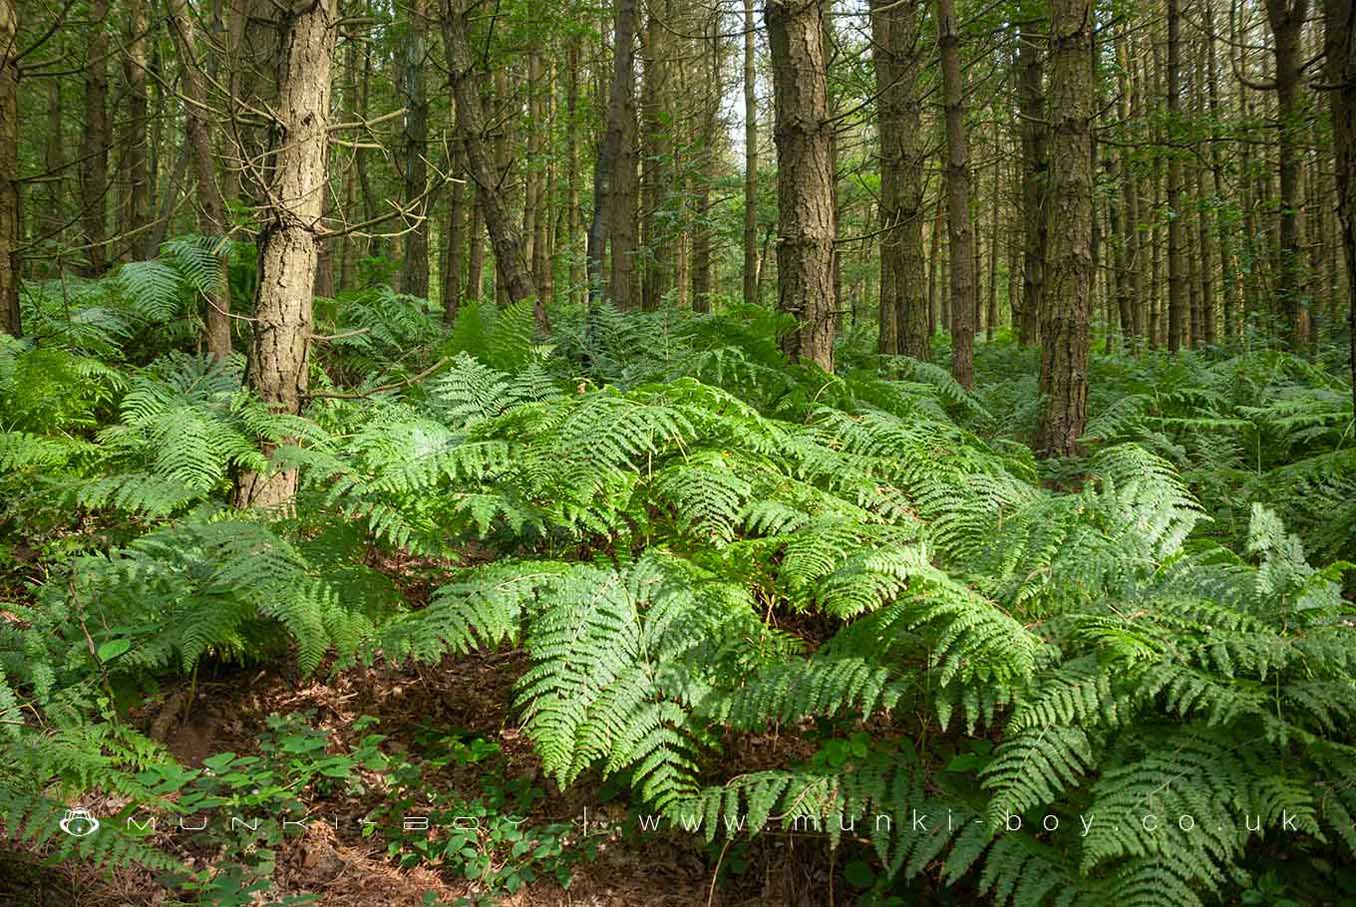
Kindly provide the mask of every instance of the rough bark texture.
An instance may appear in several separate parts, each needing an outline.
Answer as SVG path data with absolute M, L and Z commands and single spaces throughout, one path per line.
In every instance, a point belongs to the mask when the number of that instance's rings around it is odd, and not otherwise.
M 21 336 L 21 322 L 18 298 L 19 270 L 20 259 L 18 249 L 20 207 L 18 161 L 18 89 L 17 46 L 18 18 L 14 0 L 0 0 L 0 331 L 16 336 Z
M 521 237 L 498 187 L 498 178 L 490 150 L 486 145 L 482 103 L 477 89 L 464 15 L 456 0 L 443 0 L 443 31 L 450 72 L 449 77 L 456 107 L 456 127 L 467 173 L 476 186 L 478 202 L 496 259 L 496 264 L 511 302 L 536 298 L 536 291 L 524 255 Z M 544 320 L 544 312 L 538 300 L 537 311 L 539 323 Z
M 952 374 L 963 387 L 973 387 L 973 351 L 977 297 L 975 287 L 974 238 L 969 209 L 970 195 L 969 152 L 963 112 L 963 81 L 960 67 L 958 25 L 952 0 L 937 0 L 938 35 L 942 67 L 947 153 L 945 170 L 948 201 L 948 245 L 950 257 L 950 324 L 952 336 Z
M 641 165 L 642 209 L 641 242 L 644 249 L 642 283 L 642 307 L 647 310 L 657 310 L 674 286 L 674 253 L 678 240 L 670 213 L 669 196 L 674 178 L 676 145 L 677 109 L 670 83 L 674 49 L 666 22 L 672 18 L 671 4 L 655 5 L 662 10 L 662 17 L 652 15 L 646 26 L 642 58 L 644 69 L 641 101 L 642 143 Z
M 758 302 L 758 257 L 757 238 L 758 204 L 758 138 L 755 59 L 755 21 L 753 0 L 743 0 L 744 27 L 743 74 L 743 89 L 745 128 L 744 215 L 742 242 L 743 250 L 743 298 L 746 305 Z
M 127 110 L 125 140 L 126 195 L 123 208 L 122 229 L 127 242 L 127 256 L 134 259 L 151 258 L 157 250 L 149 247 L 147 225 L 150 220 L 150 191 L 148 167 L 148 152 L 147 33 L 149 22 L 146 10 L 146 0 L 130 0 L 128 7 L 128 22 L 124 68 Z
M 881 262 L 879 298 L 880 337 L 879 348 L 882 353 L 900 353 L 920 359 L 930 358 L 930 348 L 923 239 L 923 181 L 925 152 L 918 84 L 921 70 L 920 23 L 922 12 L 918 0 L 875 0 L 871 19 L 877 91 L 878 131 L 881 150 L 880 177 Z
M 784 347 L 793 360 L 815 362 L 826 371 L 832 371 L 836 300 L 834 295 L 833 266 L 836 226 L 833 196 L 832 125 L 829 121 L 822 0 L 768 0 L 764 10 L 772 61 L 775 116 L 774 135 L 777 150 L 779 219 L 777 246 L 778 308 L 796 317 L 797 327 L 785 338 Z
M 1092 66 L 1092 31 L 1091 0 L 1053 0 L 1051 7 L 1051 164 L 1048 278 L 1045 315 L 1042 321 L 1041 416 L 1034 447 L 1041 456 L 1067 456 L 1075 453 L 1087 420 L 1089 333 L 1093 275 L 1093 151 L 1091 125 L 1095 99 Z
M 1023 260 L 1021 304 L 1018 315 L 1018 335 L 1020 343 L 1027 345 L 1037 343 L 1043 295 L 1047 216 L 1045 197 L 1049 160 L 1048 126 L 1045 121 L 1044 56 L 1037 31 L 1038 22 L 1029 21 L 1022 24 L 1018 43 L 1018 100 L 1023 178 L 1022 185 Z
M 1346 265 L 1350 368 L 1353 408 L 1356 409 L 1356 4 L 1351 0 L 1325 0 L 1325 19 L 1326 81 L 1330 87 L 1329 100 L 1333 126 L 1333 141 L 1336 164 L 1337 207 L 1341 244 Z
M 197 62 L 197 42 L 193 17 L 186 0 L 170 0 L 170 28 L 181 67 L 180 89 L 185 101 L 185 139 L 188 153 L 191 157 L 198 190 L 198 228 L 205 235 L 224 238 L 227 229 L 226 204 L 216 178 L 211 123 L 202 106 L 205 99 L 203 77 Z M 207 298 L 204 316 L 204 342 L 209 353 L 218 358 L 229 357 L 232 348 L 229 285 L 227 279 L 227 258 L 224 250 L 218 259 L 221 278 L 214 294 Z
M 1301 312 L 1305 294 L 1299 220 L 1301 203 L 1302 163 L 1300 147 L 1305 138 L 1299 96 L 1304 61 L 1301 42 L 1304 21 L 1308 12 L 1309 0 L 1267 0 L 1266 7 L 1275 42 L 1276 86 L 1279 124 L 1279 255 L 1276 293 L 1283 319 L 1282 329 L 1295 350 L 1302 343 Z
M 444 252 L 441 273 L 441 298 L 444 322 L 451 324 L 455 320 L 459 310 L 462 293 L 462 276 L 465 251 L 466 193 L 460 165 L 460 155 L 455 154 L 448 167 L 455 181 L 448 187 L 447 221 L 444 236 Z
M 312 295 L 325 185 L 332 64 L 338 28 L 336 0 L 314 0 L 283 20 L 278 95 L 271 150 L 266 169 L 268 203 L 263 207 L 253 337 L 247 360 L 247 379 L 251 387 L 270 405 L 281 412 L 299 413 L 308 387 L 308 351 L 312 321 Z M 296 494 L 297 475 L 293 469 L 264 474 L 243 471 L 237 478 L 236 500 L 237 506 L 285 507 Z
M 406 229 L 401 280 L 402 292 L 421 298 L 428 297 L 429 279 L 427 204 L 425 197 L 427 186 L 428 121 L 429 103 L 424 75 L 427 66 L 425 33 L 426 23 L 426 0 L 414 0 L 402 48 L 403 56 L 400 85 L 404 105 L 407 109 L 404 119 L 401 162 Z
M 1180 156 L 1175 152 L 1170 154 L 1167 165 L 1168 247 L 1168 349 L 1175 352 L 1189 341 L 1186 319 L 1188 315 L 1187 304 L 1186 269 L 1183 245 L 1188 217 L 1182 209 L 1183 165 Z M 1167 33 L 1166 99 L 1167 105 L 1169 139 L 1181 129 L 1180 88 L 1180 63 L 1181 27 L 1180 0 L 1167 0 Z
M 1233 336 L 1233 325 L 1242 306 L 1233 252 L 1233 239 L 1223 211 L 1224 187 L 1224 168 L 1220 126 L 1222 115 L 1218 85 L 1219 79 L 1213 7 L 1212 0 L 1204 0 L 1203 5 L 1207 47 L 1207 74 L 1208 100 L 1211 117 L 1210 165 L 1214 198 L 1214 218 L 1217 237 L 1223 289 L 1222 327 L 1225 338 Z
M 107 269 L 107 199 L 110 138 L 107 109 L 108 81 L 108 42 L 106 27 L 109 0 L 92 0 L 90 13 L 93 32 L 88 49 L 84 93 L 85 116 L 82 154 L 81 185 L 84 237 L 88 265 L 86 272 L 88 276 L 98 276 Z
M 638 24 L 638 0 L 618 0 L 615 20 L 613 66 L 604 134 L 597 153 L 594 171 L 594 210 L 588 233 L 586 254 L 590 300 L 596 301 L 602 297 L 604 286 L 603 276 L 604 250 L 613 221 L 614 206 L 611 196 L 617 190 L 616 175 L 628 160 L 634 165 L 634 155 L 626 153 L 627 138 L 634 138 L 634 125 L 628 130 L 627 119 L 634 121 L 634 48 Z M 618 243 L 613 238 L 613 253 L 615 258 Z M 615 301 L 617 289 L 614 285 L 611 289 Z M 616 267 L 614 262 L 613 275 L 615 280 Z

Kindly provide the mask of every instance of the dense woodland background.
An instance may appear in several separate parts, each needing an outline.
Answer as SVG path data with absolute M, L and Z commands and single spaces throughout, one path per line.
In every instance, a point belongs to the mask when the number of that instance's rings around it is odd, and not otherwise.
M 1356 904 L 1356 607 L 1356 8 L 1350 0 L 1010 0 L 479 2 L 456 0 L 0 0 L 0 740 L 0 897 L 140 903 L 671 903 Z M 78 806 L 104 821 L 96 834 L 66 834 Z M 962 818 L 919 835 L 914 811 Z M 433 830 L 403 827 L 409 813 L 434 816 Z M 245 835 L 229 815 L 268 817 Z M 275 818 L 332 817 L 308 829 Z

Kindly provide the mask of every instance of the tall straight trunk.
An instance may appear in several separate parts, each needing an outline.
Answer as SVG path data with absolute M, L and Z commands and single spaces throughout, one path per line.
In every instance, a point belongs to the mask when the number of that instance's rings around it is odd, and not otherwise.
M 1118 286 L 1118 299 L 1123 335 L 1127 338 L 1130 351 L 1137 354 L 1142 333 L 1142 306 L 1143 288 L 1141 264 L 1145 261 L 1140 234 L 1139 177 L 1133 166 L 1132 149 L 1126 145 L 1119 150 L 1118 175 L 1123 204 L 1118 231 L 1118 247 L 1121 251 L 1120 261 L 1121 277 Z M 1137 98 L 1128 75 L 1129 69 L 1127 38 L 1123 33 L 1115 40 L 1118 63 L 1118 85 L 1120 93 L 1120 113 L 1123 121 L 1130 123 L 1137 112 Z
M 629 188 L 624 178 L 619 180 L 619 173 L 628 164 L 634 164 L 634 154 L 626 147 L 629 140 L 634 138 L 634 51 L 639 17 L 637 0 L 617 0 L 614 35 L 613 69 L 603 136 L 595 159 L 594 178 L 594 209 L 588 234 L 586 251 L 590 301 L 600 300 L 604 290 L 603 270 L 605 246 L 614 223 L 617 207 L 612 196 Z M 613 299 L 620 307 L 628 302 L 629 282 L 619 290 L 615 285 L 609 287 Z M 616 238 L 612 237 L 614 259 L 618 248 Z M 612 282 L 615 283 L 617 267 L 614 261 Z M 623 240 L 623 254 L 627 251 Z M 628 117 L 633 124 L 628 128 Z
M 135 259 L 151 257 L 156 250 L 147 248 L 147 226 L 150 220 L 150 202 L 148 156 L 147 32 L 149 24 L 145 0 L 130 0 L 128 7 L 128 23 L 124 64 L 127 112 L 125 127 L 124 156 L 127 178 L 122 232 L 127 239 L 127 257 Z
M 1282 309 L 1283 331 L 1295 351 L 1302 341 L 1301 308 L 1305 304 L 1304 267 L 1300 245 L 1301 235 L 1300 227 L 1302 168 L 1300 146 L 1304 140 L 1304 126 L 1299 94 L 1304 62 L 1301 41 L 1304 22 L 1308 12 L 1309 0 L 1266 0 L 1266 8 L 1275 43 L 1275 84 L 1278 108 L 1279 176 L 1279 255 L 1276 293 Z
M 757 237 L 758 207 L 758 138 L 755 59 L 755 21 L 753 0 L 743 0 L 744 29 L 743 70 L 743 90 L 745 129 L 744 210 L 742 242 L 743 250 L 742 286 L 744 303 L 752 305 L 758 301 L 758 258 Z
M 1341 244 L 1346 267 L 1347 312 L 1349 337 L 1349 365 L 1353 410 L 1356 411 L 1356 4 L 1351 0 L 1324 0 L 1326 83 L 1330 86 L 1328 96 L 1331 114 L 1338 218 Z
M 47 133 L 43 158 L 44 169 L 48 175 L 45 196 L 47 210 L 44 217 L 43 235 L 56 245 L 58 252 L 56 266 L 58 273 L 61 265 L 61 251 L 64 246 L 67 215 L 65 192 L 66 181 L 64 171 L 65 152 L 61 89 L 60 79 L 46 79 L 47 109 Z M 17 71 L 13 76 L 17 83 Z M 14 119 L 7 119 L 11 124 Z
M 552 299 L 553 291 L 552 255 L 551 240 L 553 234 L 552 219 L 555 208 L 553 178 L 554 154 L 548 154 L 549 145 L 554 134 L 552 111 L 554 66 L 544 65 L 538 54 L 536 75 L 532 81 L 541 87 L 532 93 L 529 110 L 532 127 L 530 134 L 536 139 L 537 160 L 531 162 L 536 176 L 533 202 L 535 209 L 531 264 L 534 282 L 544 305 Z
M 429 100 L 427 95 L 425 77 L 427 46 L 425 31 L 427 24 L 427 0 L 412 0 L 402 49 L 403 57 L 400 75 L 400 89 L 406 110 L 402 138 L 401 170 L 403 178 L 403 205 L 406 211 L 404 224 L 405 236 L 401 282 L 402 292 L 421 298 L 428 297 L 429 283 L 427 177 L 428 127 Z
M 1184 250 L 1186 217 L 1182 207 L 1183 167 L 1181 157 L 1174 150 L 1169 156 L 1167 168 L 1168 264 L 1168 329 L 1167 344 L 1169 351 L 1178 351 L 1187 339 L 1188 304 Z M 1170 139 L 1182 129 L 1180 104 L 1181 86 L 1180 60 L 1181 30 L 1180 0 L 1167 0 L 1167 44 L 1166 89 L 1167 126 Z
M 1048 282 L 1045 314 L 1042 324 L 1041 413 L 1034 446 L 1040 456 L 1069 456 L 1075 454 L 1087 420 L 1089 329 L 1093 276 L 1093 140 L 1091 126 L 1095 110 L 1092 58 L 1092 0 L 1051 0 L 1051 163 Z
M 107 198 L 110 137 L 107 108 L 108 82 L 108 39 L 106 31 L 108 0 L 92 0 L 90 13 L 93 32 L 89 43 L 85 73 L 84 114 L 85 119 L 82 149 L 81 193 L 88 276 L 98 276 L 107 269 Z
M 579 135 L 578 97 L 579 93 L 580 48 L 578 38 L 572 38 L 567 53 L 566 90 L 566 194 L 567 198 L 566 221 L 566 244 L 568 251 L 570 291 L 567 298 L 573 301 L 579 301 L 579 292 L 584 286 L 584 272 L 583 261 L 579 254 L 578 240 L 581 223 L 578 155 Z
M 923 240 L 923 177 L 925 152 L 918 84 L 922 65 L 920 0 L 875 0 L 871 20 L 877 91 L 878 131 L 881 148 L 880 180 L 881 260 L 879 299 L 880 335 L 879 350 L 884 353 L 900 353 L 924 360 L 930 358 L 930 337 Z
M 253 336 L 247 362 L 247 379 L 252 389 L 270 406 L 282 412 L 300 413 L 308 386 L 308 352 L 312 322 L 312 294 L 325 184 L 332 67 L 339 20 L 336 0 L 318 0 L 283 17 L 278 93 L 272 148 L 264 172 L 268 185 L 268 205 L 263 209 Z M 236 505 L 272 507 L 288 504 L 296 494 L 297 471 L 284 470 L 268 474 L 242 471 L 236 480 Z
M 976 298 L 973 261 L 974 239 L 970 216 L 970 184 L 968 142 L 965 128 L 963 106 L 963 86 L 958 47 L 959 38 L 953 0 L 937 0 L 938 38 L 940 48 L 946 130 L 946 184 L 948 200 L 948 242 L 950 261 L 950 298 L 952 346 L 952 374 L 963 387 L 973 387 L 973 353 Z
M 480 301 L 484 295 L 484 281 L 485 227 L 483 211 L 480 202 L 480 193 L 476 185 L 472 184 L 467 187 L 469 224 L 467 230 L 467 273 L 465 297 L 474 301 Z
M 825 371 L 832 372 L 836 301 L 833 281 L 836 231 L 833 184 L 832 127 L 829 117 L 823 0 L 767 0 L 764 14 L 772 60 L 775 120 L 774 134 L 777 151 L 779 219 L 776 247 L 778 275 L 778 308 L 796 318 L 796 328 L 784 339 L 784 349 L 793 360 L 813 362 Z
M 637 107 L 634 65 L 626 70 L 626 83 L 620 113 L 621 136 L 608 178 L 607 207 L 610 275 L 608 285 L 611 299 L 618 308 L 625 310 L 640 306 L 639 227 L 639 161 Z
M 997 112 L 993 110 L 992 123 L 993 162 L 990 192 L 990 236 L 988 256 L 987 310 L 984 325 L 986 341 L 993 342 L 998 319 L 997 291 L 1000 225 L 1001 173 L 1000 165 L 1001 157 L 999 153 L 1000 143 Z
M 453 151 L 448 166 L 454 180 L 448 188 L 447 218 L 444 233 L 444 251 L 441 272 L 441 300 L 444 321 L 449 324 L 456 320 L 462 295 L 462 276 L 465 252 L 466 194 L 465 182 L 460 165 L 460 155 Z
M 641 156 L 642 189 L 641 210 L 641 242 L 644 249 L 642 275 L 642 308 L 655 311 L 673 287 L 673 249 L 676 244 L 668 214 L 668 196 L 675 168 L 675 107 L 670 87 L 671 49 L 667 22 L 673 17 L 671 3 L 655 6 L 662 11 L 660 15 L 651 15 L 646 27 L 642 58 L 644 67 L 640 114 L 642 119 L 641 139 L 643 146 Z
M 934 336 L 938 331 L 939 324 L 944 322 L 940 310 L 942 304 L 939 291 L 941 263 L 941 250 L 940 237 L 945 228 L 944 212 L 946 196 L 945 192 L 938 191 L 930 232 L 927 273 L 928 291 L 929 337 Z
M 181 68 L 180 90 L 185 100 L 185 133 L 186 149 L 191 158 L 198 191 L 198 230 L 205 235 L 219 238 L 223 244 L 217 259 L 220 279 L 212 294 L 205 299 L 204 344 L 211 355 L 219 359 L 229 357 L 232 349 L 229 283 L 227 279 L 228 258 L 224 245 L 228 226 L 225 200 L 217 180 L 212 125 L 204 109 L 206 99 L 203 74 L 199 69 L 194 17 L 186 0 L 169 0 L 170 28 Z
M 1193 345 L 1197 347 L 1216 344 L 1216 312 L 1215 269 L 1217 257 L 1214 226 L 1211 215 L 1216 205 L 1209 192 L 1210 187 L 1207 178 L 1206 157 L 1201 157 L 1194 164 L 1196 204 L 1196 226 L 1198 235 L 1200 312 L 1199 322 L 1193 325 Z M 1195 73 L 1195 112 L 1198 118 L 1205 115 L 1205 91 L 1202 84 L 1206 77 L 1205 67 L 1201 61 L 1203 54 L 1198 57 Z
M 18 87 L 17 40 L 19 25 L 15 0 L 0 0 L 0 331 L 15 336 L 22 336 L 22 329 L 18 295 L 20 264 L 20 208 L 18 150 Z
M 1019 343 L 1029 345 L 1037 343 L 1043 295 L 1047 237 L 1046 189 L 1048 180 L 1049 134 L 1045 119 L 1044 54 L 1039 33 L 1041 22 L 1029 19 L 1020 25 L 1018 49 L 1018 107 L 1020 120 L 1021 152 L 1023 176 L 1022 187 L 1023 258 L 1022 277 L 1022 297 L 1018 320 Z
M 1213 194 L 1211 207 L 1216 235 L 1222 287 L 1222 324 L 1224 338 L 1232 338 L 1237 315 L 1242 308 L 1239 281 L 1235 264 L 1232 235 L 1223 213 L 1224 185 L 1224 169 L 1221 130 L 1222 115 L 1218 84 L 1219 79 L 1213 6 L 1213 0 L 1203 0 L 1207 66 L 1207 85 L 1208 103 L 1211 116 L 1210 161 Z
M 527 299 L 536 299 L 536 290 L 524 257 L 521 238 L 498 187 L 498 175 L 485 140 L 482 103 L 476 84 L 464 13 L 456 0 L 443 0 L 443 32 L 449 69 L 449 78 L 456 108 L 456 129 L 467 174 L 476 185 L 478 201 L 496 258 L 497 273 L 501 276 L 510 301 L 514 303 Z M 545 311 L 541 300 L 537 298 L 534 311 L 539 328 L 546 328 Z
M 705 87 L 701 104 L 700 132 L 696 142 L 696 186 L 691 235 L 691 304 L 694 312 L 705 313 L 711 311 L 711 298 L 713 290 L 713 230 L 710 221 L 710 197 L 716 153 L 718 107 L 721 93 L 720 65 L 719 22 L 716 16 L 711 16 L 707 25 L 710 36 L 707 42 L 707 67 L 704 80 Z

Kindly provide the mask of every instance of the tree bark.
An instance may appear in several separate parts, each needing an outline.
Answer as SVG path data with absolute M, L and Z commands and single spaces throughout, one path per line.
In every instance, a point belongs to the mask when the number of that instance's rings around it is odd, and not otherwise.
M 758 302 L 758 266 L 759 260 L 757 244 L 758 198 L 758 138 L 755 59 L 755 21 L 753 0 L 743 0 L 744 27 L 743 76 L 743 90 L 745 129 L 744 212 L 742 241 L 743 253 L 742 288 L 744 303 L 752 305 Z
M 772 61 L 775 117 L 774 134 L 777 151 L 779 219 L 776 249 L 778 273 L 778 308 L 796 318 L 796 328 L 785 337 L 783 347 L 792 360 L 813 362 L 827 372 L 832 372 L 836 300 L 834 292 L 833 269 L 836 222 L 833 197 L 832 130 L 829 114 L 822 0 L 768 0 L 764 10 Z
M 634 121 L 634 51 L 638 22 L 638 0 L 617 0 L 614 34 L 613 70 L 603 138 L 599 146 L 594 169 L 594 210 L 588 233 L 586 253 L 590 301 L 595 302 L 602 298 L 604 290 L 603 268 L 605 246 L 614 223 L 616 207 L 612 195 L 627 188 L 616 185 L 618 174 L 628 161 L 634 164 L 634 155 L 627 153 L 626 142 L 634 133 L 634 126 L 628 131 L 627 117 Z M 609 286 L 612 299 L 620 306 L 627 302 L 628 285 L 621 288 L 622 299 L 617 297 L 618 287 Z M 618 244 L 613 236 L 613 256 L 617 255 Z M 613 282 L 618 268 L 614 262 Z
M 1303 26 L 1309 7 L 1309 0 L 1266 0 L 1266 8 L 1274 39 L 1275 74 L 1279 127 L 1279 255 L 1276 294 L 1282 310 L 1283 334 L 1296 351 L 1302 342 L 1301 309 L 1305 302 L 1305 293 L 1299 222 L 1301 207 L 1302 160 L 1300 154 L 1304 126 L 1300 109 L 1299 89 L 1302 78 L 1303 56 L 1301 42 Z
M 1047 215 L 1045 200 L 1049 161 L 1049 129 L 1045 121 L 1044 56 L 1038 33 L 1039 21 L 1027 20 L 1020 25 L 1018 49 L 1018 99 L 1023 177 L 1022 194 L 1023 249 L 1022 296 L 1018 320 L 1018 336 L 1020 344 L 1031 345 L 1037 343 L 1043 299 Z
M 20 204 L 18 158 L 18 91 L 17 38 L 19 25 L 15 0 L 0 0 L 0 331 L 17 337 L 22 335 L 22 329 L 18 294 L 20 266 L 19 243 Z
M 226 203 L 216 177 L 212 127 L 204 108 L 205 96 L 203 75 L 198 64 L 195 25 L 187 0 L 171 0 L 169 5 L 171 30 L 181 68 L 180 89 L 185 101 L 185 138 L 188 152 L 192 159 L 198 192 L 198 228 L 205 235 L 225 240 L 227 229 Z M 220 279 L 214 293 L 207 297 L 204 321 L 204 343 L 210 354 L 219 359 L 228 358 L 232 350 L 229 284 L 227 278 L 228 258 L 224 248 L 218 259 Z
M 267 179 L 267 203 L 263 209 L 253 336 L 247 363 L 247 381 L 264 401 L 281 412 L 300 413 L 308 385 L 308 352 L 312 322 L 312 294 L 325 188 L 332 64 L 338 28 L 336 0 L 313 0 L 284 17 L 273 141 L 264 174 Z M 235 501 L 238 507 L 286 507 L 295 496 L 297 484 L 296 470 L 282 470 L 267 474 L 244 471 L 237 477 Z
M 1096 98 L 1093 81 L 1091 0 L 1053 0 L 1051 7 L 1051 162 L 1048 283 L 1045 316 L 1042 321 L 1041 416 L 1034 446 L 1039 456 L 1069 456 L 1075 454 L 1087 420 L 1089 333 L 1093 271 L 1093 146 L 1091 126 Z
M 147 32 L 149 24 L 145 0 L 131 0 L 128 7 L 128 29 L 124 71 L 127 96 L 127 115 L 124 145 L 127 177 L 122 231 L 127 241 L 127 257 L 134 259 L 151 258 L 157 250 L 148 247 L 146 227 L 150 219 L 150 198 L 148 168 L 148 151 Z
M 403 186 L 404 224 L 405 238 L 401 279 L 401 292 L 421 298 L 428 297 L 429 281 L 427 199 L 428 110 L 429 104 L 424 75 L 426 65 L 427 43 L 425 37 L 427 0 L 413 0 L 402 46 L 403 57 L 401 70 L 400 89 L 406 111 L 402 136 L 401 170 Z
M 918 87 L 922 66 L 920 40 L 923 11 L 918 0 L 875 0 L 871 17 L 877 92 L 878 130 L 881 150 L 880 171 L 881 266 L 879 294 L 880 352 L 900 353 L 922 360 L 930 359 L 930 338 L 923 238 L 923 180 L 925 152 Z
M 1168 268 L 1168 328 L 1167 345 L 1170 352 L 1176 352 L 1188 341 L 1187 322 L 1186 264 L 1183 257 L 1184 231 L 1188 218 L 1182 207 L 1183 167 L 1179 154 L 1175 150 L 1170 152 L 1167 164 Z M 1166 82 L 1167 131 L 1169 141 L 1175 141 L 1182 129 L 1181 112 L 1181 65 L 1180 61 L 1181 29 L 1180 0 L 1167 0 L 1167 49 Z
M 536 299 L 536 290 L 523 253 L 522 239 L 499 190 L 496 170 L 484 139 L 483 112 L 481 99 L 476 89 L 471 54 L 463 12 L 457 5 L 457 0 L 444 0 L 442 25 L 449 67 L 449 77 L 456 106 L 456 125 L 467 174 L 476 185 L 478 201 L 495 255 L 498 273 L 502 276 L 510 302 L 516 303 L 526 299 Z M 544 326 L 545 314 L 542 302 L 538 298 L 535 309 L 539 326 Z
M 84 237 L 87 263 L 86 276 L 97 277 L 107 269 L 107 200 L 109 152 L 109 130 L 107 108 L 108 80 L 108 40 L 106 30 L 109 0 L 91 0 L 92 33 L 88 50 L 85 75 L 83 157 L 81 179 Z
M 974 236 L 970 216 L 970 183 L 968 141 L 964 124 L 963 85 L 959 56 L 959 35 L 953 0 L 937 0 L 938 40 L 940 46 L 947 145 L 946 178 L 948 201 L 948 245 L 950 257 L 950 325 L 952 337 L 952 374 L 963 387 L 973 387 L 973 351 L 977 297 L 974 276 Z
M 1340 241 L 1345 259 L 1349 338 L 1349 364 L 1353 410 L 1356 410 L 1356 4 L 1351 0 L 1325 0 L 1325 43 L 1326 77 L 1332 122 L 1332 138 L 1336 163 L 1337 206 Z

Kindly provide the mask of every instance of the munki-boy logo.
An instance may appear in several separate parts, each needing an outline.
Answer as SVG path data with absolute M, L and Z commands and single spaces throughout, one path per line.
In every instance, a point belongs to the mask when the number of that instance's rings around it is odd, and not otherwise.
M 100 826 L 99 820 L 91 815 L 87 809 L 79 808 L 74 808 L 67 811 L 58 824 L 62 831 L 73 837 L 84 837 L 92 834 L 98 830 Z

